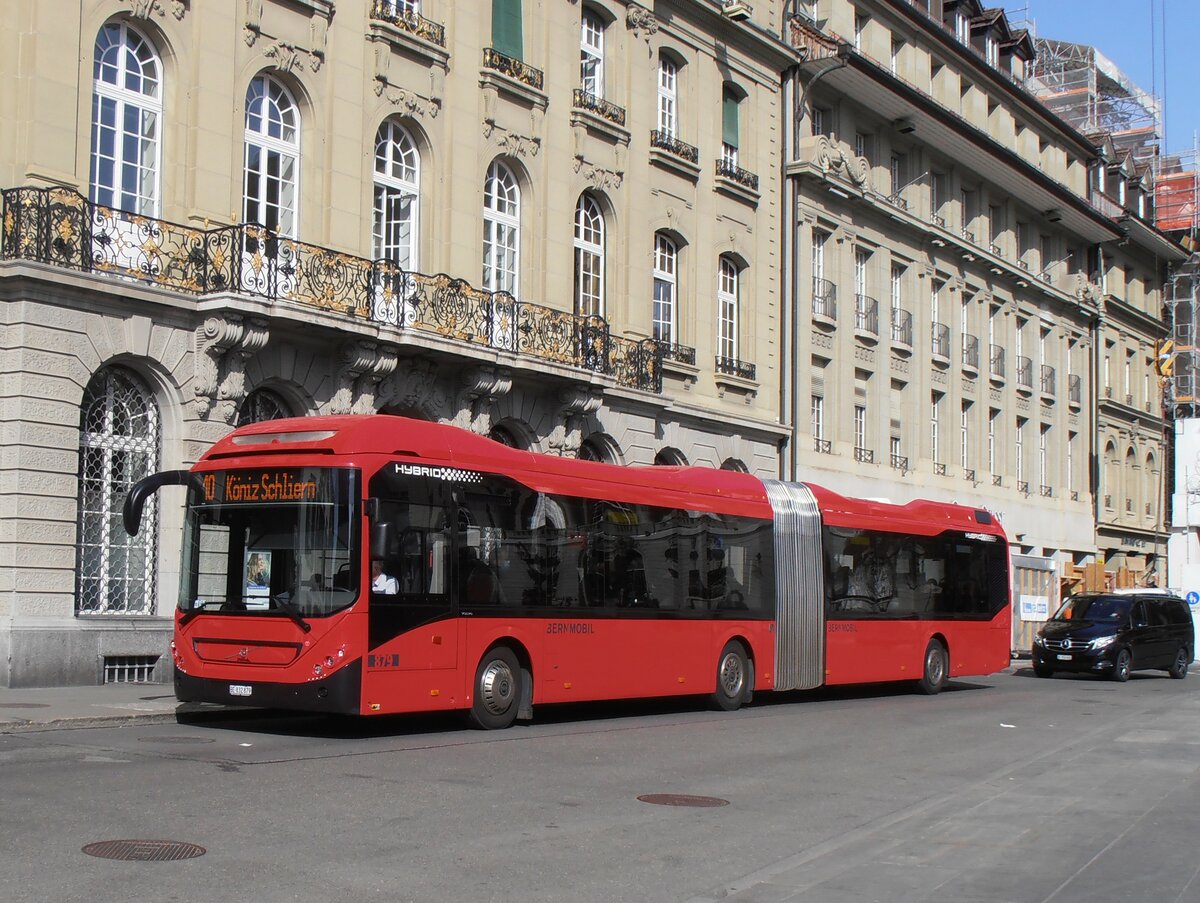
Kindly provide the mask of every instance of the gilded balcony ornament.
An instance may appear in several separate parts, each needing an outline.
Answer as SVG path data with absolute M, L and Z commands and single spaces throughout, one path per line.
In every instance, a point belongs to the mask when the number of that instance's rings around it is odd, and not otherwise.
M 404 31 L 440 47 L 445 47 L 445 25 L 431 21 L 417 13 L 400 11 L 393 2 L 386 0 L 373 0 L 371 18 L 387 22 Z
M 539 91 L 543 89 L 544 76 L 542 71 L 529 65 L 522 61 L 502 53 L 492 48 L 484 48 L 484 66 L 499 72 L 504 75 Z

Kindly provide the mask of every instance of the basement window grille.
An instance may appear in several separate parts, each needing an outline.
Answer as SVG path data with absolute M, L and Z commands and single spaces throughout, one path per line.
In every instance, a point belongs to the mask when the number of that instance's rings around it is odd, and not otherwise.
M 160 656 L 154 655 L 145 655 L 141 656 L 104 656 L 104 663 L 103 684 L 125 683 L 146 683 L 154 681 L 154 674 Z

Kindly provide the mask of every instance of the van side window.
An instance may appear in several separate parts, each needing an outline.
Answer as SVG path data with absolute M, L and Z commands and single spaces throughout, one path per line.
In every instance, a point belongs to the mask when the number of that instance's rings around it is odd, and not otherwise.
M 1146 605 L 1149 626 L 1168 626 L 1170 622 L 1166 600 L 1147 600 Z

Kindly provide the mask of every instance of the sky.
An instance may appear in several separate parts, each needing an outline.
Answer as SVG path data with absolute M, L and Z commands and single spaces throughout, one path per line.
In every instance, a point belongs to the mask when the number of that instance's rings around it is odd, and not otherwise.
M 1186 152 L 1194 149 L 1195 135 L 1200 129 L 1200 2 L 1192 0 L 1009 0 L 1003 2 L 1012 23 L 1020 28 L 1020 19 L 1030 19 L 1036 36 L 1093 45 L 1144 90 L 1158 94 L 1164 103 L 1166 152 Z

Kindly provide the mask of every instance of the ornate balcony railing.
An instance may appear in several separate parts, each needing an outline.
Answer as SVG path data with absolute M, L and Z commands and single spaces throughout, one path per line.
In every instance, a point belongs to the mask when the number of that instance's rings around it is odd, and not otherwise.
M 1068 376 L 1068 400 L 1070 404 L 1077 406 L 1081 405 L 1082 398 L 1081 377 L 1075 373 Z
M 836 320 L 837 315 L 836 304 L 836 285 L 830 281 L 822 278 L 813 277 L 812 310 L 814 315 L 823 317 L 830 320 Z
M 750 380 L 756 380 L 756 364 L 745 362 L 738 359 L 722 357 L 718 356 L 715 360 L 715 368 L 717 372 Z
M 827 440 L 818 438 L 814 440 L 814 450 L 819 453 L 824 454 L 832 454 L 832 445 L 831 440 Z
M 960 231 L 961 237 L 969 243 L 974 245 L 976 242 L 974 232 L 964 227 Z
M 404 31 L 444 48 L 445 44 L 445 30 L 443 25 L 432 21 L 414 12 L 406 11 L 399 7 L 395 0 L 373 0 L 370 18 L 387 22 Z
M 893 454 L 890 457 L 890 466 L 894 469 L 900 470 L 903 473 L 907 473 L 909 466 L 909 461 L 908 456 Z
M 1079 502 L 1079 494 L 1078 490 L 1070 490 L 1070 500 L 1073 502 Z
M 892 342 L 911 348 L 913 335 L 912 316 L 910 312 L 897 308 L 893 308 L 891 322 L 891 338 Z
M 930 220 L 932 224 L 945 229 L 946 224 L 945 217 L 935 213 L 930 215 Z
M 907 200 L 898 193 L 891 195 L 888 199 L 889 203 L 898 208 L 907 211 L 909 206 Z
M 962 339 L 962 366 L 977 372 L 979 367 L 979 340 L 975 335 L 963 334 Z
M 652 130 L 650 142 L 652 147 L 658 148 L 695 165 L 699 163 L 699 153 L 698 148 L 677 139 L 669 132 L 661 130 Z
M 949 327 L 945 324 L 934 322 L 931 326 L 931 349 L 933 356 L 949 360 L 950 354 L 950 338 Z
M 863 463 L 874 463 L 874 454 L 872 449 L 865 448 L 856 446 L 854 449 L 854 457 L 856 462 Z
M 856 331 L 878 337 L 879 330 L 878 319 L 878 303 L 877 299 L 860 294 L 855 296 L 855 327 Z
M 728 179 L 756 192 L 758 191 L 759 180 L 757 175 L 737 165 L 731 161 L 719 158 L 716 162 L 716 175 Z
M 989 371 L 991 376 L 1000 379 L 1005 378 L 1006 373 L 1005 350 L 1003 346 L 992 344 L 989 349 L 990 353 L 989 358 Z
M 992 485 L 996 487 L 1002 487 L 1003 483 L 1003 479 L 1002 475 L 998 474 L 992 474 Z
M 590 92 L 578 88 L 573 90 L 573 104 L 575 108 L 587 110 L 608 121 L 622 127 L 625 125 L 626 115 L 625 109 L 616 104 L 595 95 Z
M 990 252 L 994 255 L 998 257 L 1003 257 L 1003 250 L 1002 246 L 998 243 L 993 241 L 990 245 Z
M 1052 366 L 1042 364 L 1040 376 L 1040 391 L 1043 396 L 1053 397 L 1056 395 L 1056 369 Z
M 1103 496 L 1104 506 L 1107 509 L 1112 509 L 1112 498 L 1111 494 L 1106 494 Z
M 1053 498 L 1053 487 L 1048 485 L 1040 485 L 1040 497 L 1045 498 Z
M 1018 480 L 1016 485 L 1017 491 L 1027 496 L 1030 494 L 1030 486 L 1028 481 L 1022 480 Z
M 671 360 L 691 366 L 695 366 L 696 360 L 696 353 L 695 348 L 677 343 L 660 342 L 658 342 L 664 360 Z
M 977 482 L 976 481 L 976 473 L 975 469 L 971 468 L 964 468 L 963 473 L 964 479 L 973 483 Z
M 947 468 L 946 464 L 942 463 L 935 463 L 934 466 L 935 475 L 943 476 L 947 476 Z
M 1031 358 L 1024 356 L 1018 356 L 1016 360 L 1016 383 L 1019 389 L 1032 390 L 1033 384 L 1033 366 Z
M 203 229 L 124 213 L 92 203 L 74 190 L 60 188 L 14 188 L 0 191 L 3 207 L 0 258 L 28 260 L 68 270 L 132 280 L 196 296 L 223 293 L 289 302 L 355 321 L 374 321 L 405 331 L 421 332 L 610 375 L 623 385 L 661 392 L 663 356 L 668 350 L 653 340 L 634 340 L 612 335 L 610 326 L 603 318 L 582 316 L 474 288 L 462 279 L 403 270 L 390 261 L 365 259 L 280 236 L 254 223 Z
M 483 48 L 483 63 L 485 67 L 499 72 L 519 82 L 539 91 L 543 89 L 544 78 L 542 70 L 530 66 L 522 61 L 509 56 L 493 48 Z

